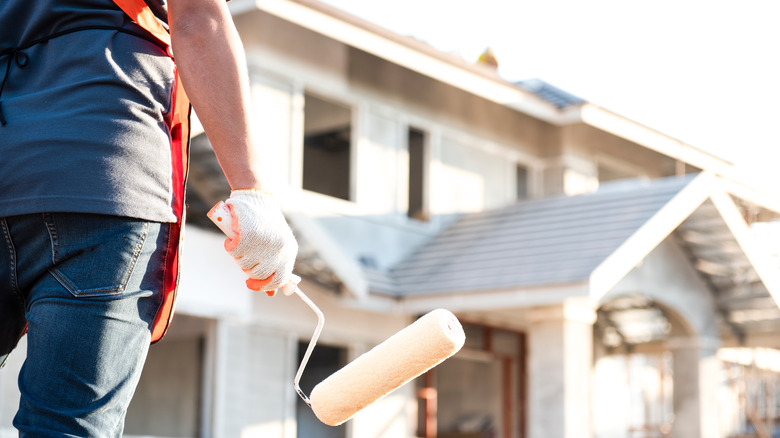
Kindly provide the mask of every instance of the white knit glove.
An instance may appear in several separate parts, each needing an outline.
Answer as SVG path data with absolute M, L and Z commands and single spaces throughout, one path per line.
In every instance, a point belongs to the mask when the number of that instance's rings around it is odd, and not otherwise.
M 233 190 L 229 199 L 225 203 L 230 211 L 232 219 L 232 229 L 235 235 L 225 240 L 225 248 L 249 277 L 246 283 L 251 290 L 265 291 L 272 296 L 275 290 L 289 283 L 298 249 L 298 245 L 292 232 L 286 221 L 276 200 L 272 194 L 258 190 Z

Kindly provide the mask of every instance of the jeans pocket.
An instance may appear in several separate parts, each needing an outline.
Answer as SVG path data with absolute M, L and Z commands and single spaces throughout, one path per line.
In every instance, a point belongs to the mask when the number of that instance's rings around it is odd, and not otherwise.
M 115 296 L 123 293 L 138 260 L 149 232 L 149 222 L 141 220 L 111 216 L 56 213 L 44 216 L 48 227 L 52 245 L 53 266 L 49 271 L 70 293 L 77 297 Z

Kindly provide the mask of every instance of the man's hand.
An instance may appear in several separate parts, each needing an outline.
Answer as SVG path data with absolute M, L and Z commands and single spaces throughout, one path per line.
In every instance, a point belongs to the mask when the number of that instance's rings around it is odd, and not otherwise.
M 253 290 L 273 291 L 287 284 L 290 280 L 298 248 L 297 242 L 280 209 L 278 203 L 272 194 L 257 190 L 234 190 L 226 203 L 231 213 L 233 237 L 225 240 L 226 249 L 250 278 L 246 282 L 248 287 Z

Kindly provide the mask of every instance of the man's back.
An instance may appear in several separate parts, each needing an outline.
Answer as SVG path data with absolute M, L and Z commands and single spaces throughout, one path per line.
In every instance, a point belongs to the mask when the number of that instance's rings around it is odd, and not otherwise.
M 168 122 L 174 63 L 159 47 L 110 0 L 10 0 L 0 4 L 0 67 L 0 111 L 2 115 L 0 154 L 0 173 L 3 177 L 0 192 L 0 216 L 5 216 L 48 211 L 62 211 L 109 214 L 167 222 L 176 220 L 171 209 L 171 165 Z M 165 18 L 165 6 L 158 2 L 149 3 Z

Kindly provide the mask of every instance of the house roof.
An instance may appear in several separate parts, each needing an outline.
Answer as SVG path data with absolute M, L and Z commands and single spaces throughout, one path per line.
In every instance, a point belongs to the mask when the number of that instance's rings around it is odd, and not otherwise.
M 718 326 L 723 338 L 777 345 L 776 333 L 780 326 L 780 269 L 766 263 L 768 254 L 758 243 L 720 179 L 708 173 L 646 181 L 624 181 L 604 185 L 598 192 L 585 195 L 528 201 L 496 210 L 465 215 L 410 257 L 388 272 L 365 268 L 364 273 L 372 293 L 397 299 L 407 308 L 422 311 L 431 306 L 444 306 L 462 311 L 477 312 L 559 303 L 570 297 L 589 297 L 592 302 L 604 304 L 600 309 L 629 344 L 652 333 L 653 340 L 665 337 L 668 325 L 665 312 L 642 296 L 616 298 L 605 295 L 665 240 L 672 236 L 690 258 L 691 264 L 710 289 L 717 314 Z
M 692 265 L 709 285 L 720 316 L 721 329 L 732 338 L 761 335 L 771 340 L 780 326 L 780 271 L 774 266 L 740 214 L 731 182 L 708 173 L 643 181 L 634 180 L 605 183 L 596 193 L 531 200 L 496 210 L 466 214 L 389 272 L 368 268 L 351 259 L 316 221 L 307 216 L 308 206 L 292 203 L 284 208 L 301 246 L 295 271 L 311 280 L 345 292 L 360 301 L 368 296 L 389 298 L 411 312 L 444 305 L 462 310 L 530 306 L 560 302 L 568 297 L 590 297 L 596 303 L 665 239 L 673 234 L 690 256 Z M 191 223 L 198 223 L 208 207 L 229 194 L 229 187 L 204 136 L 193 139 L 189 210 Z M 651 306 L 631 301 L 627 307 L 621 302 L 609 309 L 610 320 L 619 322 L 622 313 L 627 313 L 635 323 L 637 311 L 647 313 L 648 324 L 664 328 L 664 316 Z
M 399 297 L 525 287 L 586 281 L 600 264 L 688 184 L 694 179 L 689 176 L 682 178 L 668 178 L 647 183 L 625 183 L 605 184 L 597 193 L 568 197 L 564 196 L 523 202 L 497 210 L 467 214 L 390 272 L 393 281 L 376 273 L 369 274 L 374 291 Z
M 528 80 L 520 81 L 516 83 L 519 87 L 530 91 L 546 101 L 551 103 L 560 109 L 575 105 L 584 104 L 585 100 L 550 84 L 540 79 L 530 79 Z

